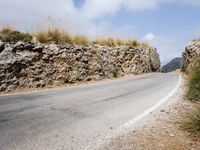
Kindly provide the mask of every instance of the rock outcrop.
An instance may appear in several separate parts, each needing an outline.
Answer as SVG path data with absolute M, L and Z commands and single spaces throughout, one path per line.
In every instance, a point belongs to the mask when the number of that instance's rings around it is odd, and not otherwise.
M 182 67 L 182 71 L 187 72 L 194 68 L 195 66 L 200 64 L 200 40 L 197 40 L 192 42 L 187 46 L 186 46 L 185 50 L 182 55 L 182 61 L 183 65 Z
M 182 65 L 182 59 L 179 57 L 172 59 L 171 61 L 162 67 L 162 72 L 165 73 L 171 72 L 177 70 L 177 69 L 181 69 Z
M 4 43 L 0 41 L 0 92 L 18 89 L 37 88 L 41 87 L 65 84 L 69 84 L 88 81 L 93 80 L 101 80 L 105 78 L 119 77 L 123 76 L 127 74 L 139 74 L 151 72 L 156 72 L 160 71 L 160 61 L 159 56 L 155 48 L 134 47 L 126 46 L 122 46 L 112 47 L 93 45 L 89 46 L 77 45 L 69 45 L 43 44 L 36 42 L 18 42 L 14 44 L 10 43 Z

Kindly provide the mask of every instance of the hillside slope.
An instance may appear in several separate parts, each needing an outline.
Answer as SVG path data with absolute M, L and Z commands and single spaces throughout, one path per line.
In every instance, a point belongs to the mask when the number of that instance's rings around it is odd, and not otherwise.
M 171 61 L 162 67 L 162 72 L 164 72 L 165 73 L 174 71 L 178 69 L 181 69 L 182 65 L 181 59 L 182 58 L 178 57 L 171 60 Z

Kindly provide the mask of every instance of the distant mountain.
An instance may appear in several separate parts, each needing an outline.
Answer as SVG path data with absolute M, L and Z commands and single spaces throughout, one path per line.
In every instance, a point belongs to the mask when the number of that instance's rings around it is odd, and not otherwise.
M 180 57 L 176 58 L 175 58 L 168 63 L 162 67 L 162 72 L 164 72 L 165 73 L 174 71 L 178 69 L 181 69 L 182 64 L 181 59 Z

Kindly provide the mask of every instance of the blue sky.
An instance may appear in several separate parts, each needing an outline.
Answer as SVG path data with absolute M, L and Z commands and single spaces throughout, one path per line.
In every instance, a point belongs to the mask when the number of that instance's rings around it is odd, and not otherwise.
M 50 0 L 5 0 L 0 0 L 0 19 L 3 23 L 7 22 L 17 24 L 18 28 L 22 30 L 32 30 L 39 26 L 44 26 L 46 25 L 45 21 L 49 15 L 56 20 L 58 26 L 61 26 L 72 33 L 78 33 L 85 34 L 91 37 L 100 36 L 111 36 L 125 38 L 136 38 L 139 40 L 147 41 L 153 46 L 157 48 L 161 58 L 162 64 L 164 64 L 174 57 L 180 56 L 186 44 L 194 38 L 199 37 L 200 33 L 200 0 L 56 0 L 58 1 Z

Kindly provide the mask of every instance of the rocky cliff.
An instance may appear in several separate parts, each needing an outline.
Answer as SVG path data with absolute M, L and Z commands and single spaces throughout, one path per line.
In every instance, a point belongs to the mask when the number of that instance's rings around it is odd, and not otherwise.
M 191 70 L 193 68 L 200 63 L 200 40 L 197 40 L 192 42 L 187 46 L 186 46 L 185 50 L 182 55 L 182 61 L 183 65 L 182 67 L 182 71 L 187 72 Z
M 171 60 L 171 61 L 162 67 L 162 72 L 165 73 L 174 71 L 178 69 L 181 69 L 182 65 L 182 61 L 180 57 L 178 57 Z
M 155 72 L 160 71 L 160 61 L 159 56 L 155 48 L 146 48 L 138 46 L 137 47 L 123 46 L 112 47 L 104 46 L 93 45 L 89 46 L 77 45 L 69 45 L 43 44 L 36 42 L 22 42 L 20 41 L 16 43 L 4 43 L 0 40 L 0 91 L 9 91 L 19 89 L 35 88 L 65 84 L 69 84 L 88 81 L 95 80 L 101 80 L 105 78 L 119 77 L 123 76 L 127 74 L 139 74 L 151 72 Z

